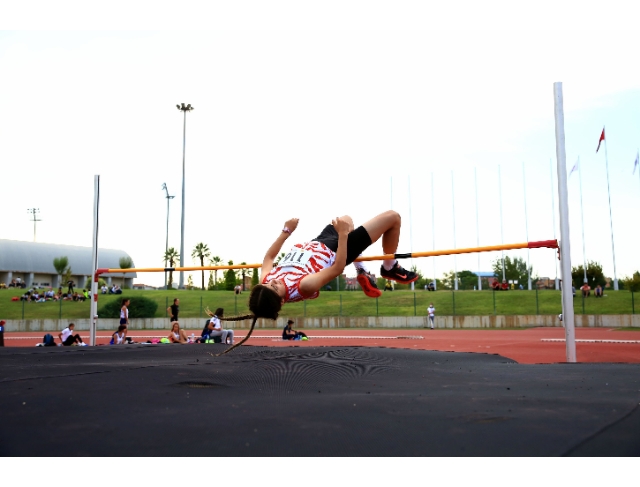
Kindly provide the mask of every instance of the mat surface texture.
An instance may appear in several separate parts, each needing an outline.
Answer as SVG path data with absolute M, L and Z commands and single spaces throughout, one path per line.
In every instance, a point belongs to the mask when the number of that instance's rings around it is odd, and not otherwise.
M 640 456 L 640 370 L 639 364 L 554 364 L 522 365 L 498 355 L 357 347 L 241 347 L 224 356 L 211 356 L 224 350 L 224 345 L 135 345 L 119 347 L 0 348 L 0 455 L 5 456 L 427 456 Z

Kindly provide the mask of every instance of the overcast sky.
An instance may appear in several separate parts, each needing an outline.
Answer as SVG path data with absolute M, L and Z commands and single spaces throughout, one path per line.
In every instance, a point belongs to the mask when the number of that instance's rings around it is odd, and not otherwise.
M 581 157 L 586 259 L 602 262 L 606 276 L 614 276 L 604 144 L 596 155 L 599 136 L 605 124 L 617 275 L 619 279 L 640 269 L 637 246 L 640 170 L 633 172 L 640 139 L 640 71 L 637 67 L 637 36 L 617 2 L 603 15 L 621 18 L 615 31 L 594 12 L 578 18 L 565 3 L 536 3 L 536 12 L 509 11 L 500 1 L 481 10 L 464 3 L 435 10 L 400 1 L 390 12 L 380 3 L 327 3 L 324 11 L 305 9 L 300 3 L 274 2 L 272 10 L 247 1 L 205 12 L 186 2 L 194 30 L 170 31 L 173 13 L 160 11 L 152 24 L 144 21 L 145 3 L 133 2 L 125 21 L 117 15 L 118 1 L 107 10 L 92 12 L 85 31 L 74 31 L 74 21 L 42 3 L 36 23 L 7 25 L 0 34 L 0 157 L 2 172 L 0 238 L 33 241 L 33 226 L 27 208 L 39 208 L 36 241 L 87 246 L 92 244 L 93 177 L 101 175 L 100 247 L 126 250 L 137 267 L 162 267 L 166 235 L 167 201 L 161 184 L 166 183 L 171 194 L 169 246 L 180 247 L 183 117 L 175 105 L 184 102 L 196 108 L 186 118 L 185 265 L 195 265 L 189 254 L 200 241 L 225 261 L 258 263 L 288 217 L 300 217 L 300 225 L 291 243 L 312 239 L 334 216 L 350 214 L 358 224 L 391 207 L 404 217 L 399 252 L 433 250 L 446 249 L 559 238 L 553 83 L 563 81 L 568 172 Z M 583 263 L 579 173 L 569 177 L 572 265 Z M 435 259 L 435 274 L 462 269 L 489 271 L 499 252 Z M 508 255 L 529 258 L 537 276 L 555 277 L 556 260 L 553 250 L 511 251 Z M 161 286 L 163 274 L 139 274 L 136 281 Z M 426 275 L 433 275 L 434 264 L 431 258 L 412 260 Z M 381 254 L 380 241 L 369 248 L 368 255 Z M 563 6 L 561 17 L 553 17 L 553 5 Z M 480 197 L 476 208 L 475 173 Z M 60 21 L 47 23 L 47 14 Z

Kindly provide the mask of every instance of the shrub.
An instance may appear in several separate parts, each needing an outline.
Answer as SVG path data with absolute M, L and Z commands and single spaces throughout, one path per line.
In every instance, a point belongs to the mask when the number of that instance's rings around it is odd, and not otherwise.
M 154 300 L 144 297 L 138 297 L 131 299 L 128 309 L 129 309 L 129 318 L 150 318 L 154 317 L 158 307 L 158 305 Z M 119 318 L 123 300 L 128 298 L 121 296 L 107 303 L 98 310 L 98 315 L 103 318 Z

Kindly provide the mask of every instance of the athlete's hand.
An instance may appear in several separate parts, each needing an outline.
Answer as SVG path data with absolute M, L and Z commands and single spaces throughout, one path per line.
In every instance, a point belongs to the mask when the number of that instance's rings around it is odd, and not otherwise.
M 332 220 L 332 224 L 334 228 L 340 236 L 348 235 L 350 226 L 348 222 L 337 217 L 336 219 Z
M 285 222 L 284 226 L 289 229 L 289 230 L 292 234 L 298 226 L 299 219 L 297 218 L 293 218 Z

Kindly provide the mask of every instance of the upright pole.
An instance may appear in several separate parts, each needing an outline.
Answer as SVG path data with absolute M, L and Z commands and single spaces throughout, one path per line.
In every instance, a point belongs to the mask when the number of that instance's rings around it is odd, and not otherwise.
M 581 216 L 582 230 L 582 236 L 583 258 L 583 267 L 584 275 L 583 282 L 586 283 L 588 282 L 587 273 L 586 248 L 585 236 L 584 231 L 585 227 L 584 222 L 583 199 L 581 170 L 580 157 L 577 162 L 579 175 L 580 199 Z M 584 313 L 584 304 L 583 306 L 583 315 Z
M 614 278 L 614 290 L 618 291 L 619 289 L 616 268 L 615 252 L 613 230 L 612 216 L 611 201 L 610 188 L 609 175 L 608 162 L 607 145 L 606 134 L 604 140 L 607 178 L 608 199 L 609 203 L 610 223 L 611 234 L 612 254 L 613 258 Z
M 186 142 L 186 111 L 187 110 L 183 111 L 184 116 L 183 131 L 183 153 L 182 176 L 182 200 L 181 223 L 181 236 L 180 259 L 180 267 L 184 267 L 184 237 L 185 215 L 185 164 Z M 184 289 L 184 272 L 180 270 L 179 281 L 179 289 Z
M 452 169 L 451 173 L 452 191 L 452 210 L 453 232 L 453 238 L 454 250 L 456 247 L 456 238 L 455 215 L 455 199 L 454 178 L 454 174 Z M 458 291 L 457 263 L 457 257 L 458 256 L 454 255 L 454 290 Z
M 431 182 L 432 216 L 432 230 L 433 250 L 435 251 L 435 210 L 434 187 L 434 176 L 432 171 L 431 173 Z M 434 291 L 437 290 L 436 267 L 436 260 L 435 255 L 432 259 L 433 265 L 433 277 Z
M 410 249 L 413 254 L 413 246 L 412 223 L 412 213 L 411 191 L 410 176 L 408 176 L 408 189 L 409 211 L 409 219 L 410 241 Z M 411 291 L 415 290 L 415 282 L 411 282 Z M 411 260 L 411 267 L 413 270 L 413 257 Z
M 560 227 L 560 245 L 562 290 L 562 312 L 565 331 L 566 355 L 567 362 L 576 363 L 576 350 L 574 320 L 574 312 L 572 288 L 570 243 L 569 215 L 566 162 L 562 83 L 557 81 L 554 85 L 554 101 L 556 148 L 558 184 Z
M 551 184 L 551 194 L 552 214 L 553 234 L 554 240 L 557 240 L 556 232 L 555 211 L 554 196 L 553 175 L 552 160 L 550 157 L 550 170 L 551 176 L 550 180 Z M 558 272 L 558 259 L 556 258 L 554 252 L 555 272 L 555 291 L 560 289 L 559 285 Z
M 523 160 L 522 164 L 523 176 L 523 187 L 524 205 L 525 221 L 525 225 L 526 241 L 529 242 L 528 227 L 527 200 L 526 193 L 526 182 L 525 165 Z M 531 291 L 532 289 L 531 273 L 530 258 L 530 249 L 527 249 L 527 266 L 528 286 L 528 290 Z
M 477 173 L 477 169 L 478 168 L 474 167 L 475 192 L 476 208 L 476 221 L 477 243 L 478 248 L 479 246 L 479 215 L 478 194 Z M 478 253 L 478 290 L 482 290 L 482 280 L 480 274 L 481 270 L 480 263 L 480 253 Z
M 503 223 L 502 200 L 501 172 L 500 164 L 498 165 L 499 187 L 499 193 L 500 215 L 501 241 L 501 244 L 504 244 Z M 502 276 L 503 282 L 506 278 L 505 269 L 504 250 L 501 254 L 502 266 Z
M 99 193 L 100 175 L 94 175 L 94 198 L 93 221 L 93 242 L 92 255 L 91 278 L 91 288 L 92 292 L 90 310 L 90 345 L 95 347 L 96 343 L 97 322 L 98 318 L 97 310 L 98 300 L 98 277 L 97 273 L 98 265 L 98 241 L 99 219 Z
M 169 198 L 167 198 L 167 209 L 166 230 L 166 234 L 165 255 L 165 267 L 167 267 L 167 262 L 166 255 L 168 251 L 168 243 L 169 221 Z M 164 285 L 165 291 L 167 288 L 167 271 L 165 271 L 164 276 Z

